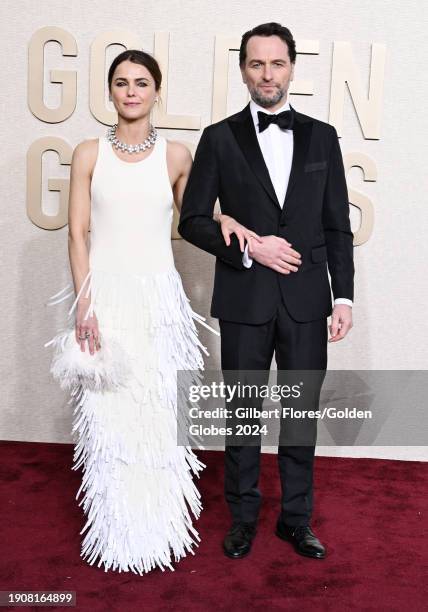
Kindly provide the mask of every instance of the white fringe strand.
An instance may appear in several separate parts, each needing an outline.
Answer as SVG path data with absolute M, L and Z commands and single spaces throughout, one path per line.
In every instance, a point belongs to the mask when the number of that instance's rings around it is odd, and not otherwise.
M 204 368 L 201 352 L 208 354 L 198 338 L 194 320 L 217 332 L 203 323 L 204 319 L 192 311 L 178 272 L 173 268 L 168 273 L 143 276 L 111 273 L 94 269 L 85 278 L 86 296 L 90 295 L 89 313 L 95 312 L 103 335 L 122 349 L 128 372 L 128 383 L 115 391 L 90 390 L 78 385 L 71 389 L 70 402 L 74 407 L 72 432 L 75 443 L 73 470 L 83 469 L 82 482 L 77 495 L 87 520 L 80 534 L 85 534 L 82 543 L 81 555 L 89 564 L 123 572 L 131 571 L 141 575 L 155 568 L 174 570 L 173 563 L 191 553 L 200 540 L 191 517 L 198 518 L 202 508 L 200 495 L 192 479 L 206 466 L 197 459 L 190 446 L 177 446 L 177 370 L 199 371 Z M 60 362 L 61 344 L 75 325 L 71 320 L 67 330 L 63 330 L 45 345 L 53 345 L 56 351 L 51 370 L 54 375 L 64 375 L 63 386 L 67 386 L 67 366 Z M 51 298 L 51 304 L 66 300 L 72 295 L 66 287 Z M 77 303 L 78 295 L 69 311 L 70 316 Z M 196 372 L 194 382 L 200 382 Z

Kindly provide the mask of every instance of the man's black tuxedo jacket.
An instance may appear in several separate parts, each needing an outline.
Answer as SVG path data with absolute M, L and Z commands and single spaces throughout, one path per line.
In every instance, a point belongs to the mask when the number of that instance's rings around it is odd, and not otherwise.
M 259 146 L 249 104 L 244 110 L 205 129 L 198 145 L 192 170 L 185 190 L 178 232 L 188 241 L 217 257 L 211 315 L 224 320 L 248 324 L 262 324 L 273 318 L 281 296 L 291 317 L 299 323 L 324 318 L 331 314 L 331 294 L 328 271 L 334 297 L 353 299 L 353 235 L 350 228 L 348 195 L 341 153 L 336 132 L 332 126 L 295 111 L 293 160 L 285 202 L 281 209 Z M 286 238 L 301 255 L 302 263 L 298 271 L 284 276 L 254 261 L 250 269 L 244 267 L 238 241 L 234 235 L 230 246 L 225 245 L 220 226 L 213 218 L 213 208 L 218 197 L 222 213 L 232 217 L 261 236 L 273 235 Z

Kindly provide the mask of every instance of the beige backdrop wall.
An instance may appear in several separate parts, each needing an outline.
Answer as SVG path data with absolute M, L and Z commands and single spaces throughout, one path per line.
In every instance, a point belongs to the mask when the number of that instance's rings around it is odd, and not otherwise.
M 222 34 L 237 37 L 256 24 L 274 20 L 289 26 L 297 40 L 318 41 L 319 54 L 297 56 L 296 78 L 312 82 L 313 95 L 291 95 L 291 103 L 301 111 L 328 122 L 329 114 L 333 42 L 349 41 L 366 93 L 369 85 L 371 44 L 387 45 L 379 140 L 365 140 L 350 96 L 346 90 L 341 145 L 343 154 L 364 153 L 376 163 L 377 182 L 364 182 L 359 168 L 348 172 L 348 186 L 369 197 L 374 206 L 374 226 L 370 240 L 355 249 L 356 272 L 354 328 L 346 341 L 329 347 L 329 367 L 353 369 L 428 369 L 426 306 L 428 299 L 426 276 L 427 246 L 427 110 L 428 90 L 426 72 L 428 10 L 425 2 L 374 0 L 332 2 L 324 0 L 262 2 L 148 1 L 106 2 L 3 0 L 0 7 L 2 96 L 1 227 L 1 298 L 2 323 L 0 363 L 2 387 L 2 407 L 0 415 L 0 439 L 57 442 L 70 441 L 71 414 L 67 399 L 48 376 L 49 351 L 42 347 L 65 318 L 66 307 L 45 307 L 47 298 L 68 283 L 67 228 L 49 232 L 36 226 L 26 216 L 26 151 L 41 136 L 58 136 L 74 147 L 81 139 L 104 134 L 106 128 L 91 116 L 88 93 L 90 44 L 101 32 L 121 28 L 137 34 L 141 48 L 152 52 L 155 32 L 170 32 L 168 98 L 162 102 L 169 113 L 200 116 L 202 128 L 211 122 L 215 39 Z M 32 115 L 27 104 L 27 48 L 33 33 L 45 26 L 58 26 L 70 32 L 77 41 L 78 57 L 62 58 L 57 44 L 47 43 L 45 103 L 53 108 L 61 101 L 61 86 L 47 83 L 49 69 L 77 70 L 78 79 L 77 107 L 70 118 L 59 124 L 46 124 Z M 181 241 L 174 241 L 176 262 L 195 311 L 208 316 L 212 283 L 213 259 Z M 58 204 L 58 194 L 46 191 L 48 178 L 68 178 L 68 166 L 60 166 L 55 152 L 43 156 L 43 211 L 53 215 Z M 427 458 L 424 448 L 319 449 L 328 454 Z M 246 91 L 239 78 L 236 52 L 230 52 L 228 114 L 246 105 Z M 200 335 L 210 350 L 207 368 L 219 368 L 219 341 L 202 330 Z M 164 136 L 197 144 L 201 131 L 163 129 Z M 352 212 L 353 227 L 358 228 L 359 216 L 356 208 Z M 109 48 L 107 60 L 122 49 Z

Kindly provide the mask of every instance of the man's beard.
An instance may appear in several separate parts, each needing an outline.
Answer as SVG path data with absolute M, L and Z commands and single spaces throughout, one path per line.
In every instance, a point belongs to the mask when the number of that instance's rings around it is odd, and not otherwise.
M 278 88 L 276 93 L 271 97 L 267 97 L 260 94 L 256 88 L 251 90 L 250 89 L 250 94 L 254 102 L 260 106 L 264 108 L 269 108 L 279 103 L 286 95 L 287 91 L 284 89 Z

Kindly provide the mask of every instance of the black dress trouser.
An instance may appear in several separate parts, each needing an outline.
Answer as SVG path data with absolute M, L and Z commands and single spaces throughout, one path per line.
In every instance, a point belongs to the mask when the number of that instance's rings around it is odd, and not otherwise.
M 278 370 L 325 370 L 327 366 L 327 319 L 323 319 L 302 323 L 294 321 L 289 315 L 285 305 L 281 302 L 274 317 L 266 323 L 259 325 L 250 325 L 220 320 L 222 370 L 264 370 L 268 376 L 274 353 Z M 313 501 L 313 465 L 315 446 L 296 446 L 279 444 L 278 449 L 278 461 L 282 493 L 281 506 L 281 519 L 290 526 L 308 525 L 311 517 Z M 260 464 L 260 446 L 236 446 L 228 445 L 226 440 L 225 463 L 225 496 L 234 522 L 253 523 L 257 521 L 261 502 L 261 494 L 258 488 Z

